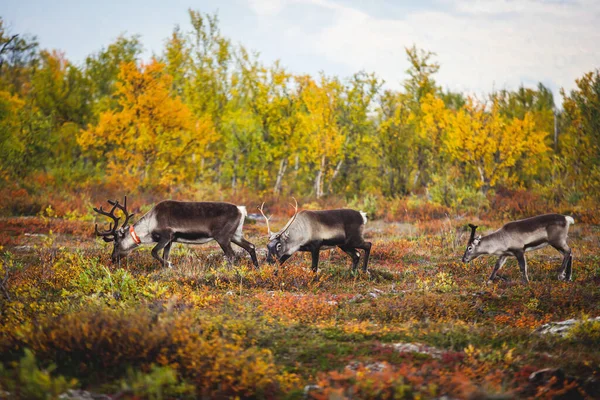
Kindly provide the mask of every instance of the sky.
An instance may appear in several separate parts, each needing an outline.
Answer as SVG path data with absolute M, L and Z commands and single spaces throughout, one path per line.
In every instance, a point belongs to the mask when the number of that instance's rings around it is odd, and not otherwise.
M 389 89 L 399 89 L 406 76 L 407 62 L 404 48 L 414 46 L 436 53 L 435 60 L 442 66 L 435 79 L 443 88 L 481 96 L 499 89 L 515 90 L 520 86 L 535 87 L 539 81 L 551 88 L 557 97 L 560 88 L 573 89 L 577 78 L 600 67 L 600 0 L 423 0 L 419 1 L 383 0 L 233 0 L 211 1 L 105 0 L 101 2 L 88 0 L 0 0 L 0 14 L 13 32 L 35 35 L 43 48 L 63 50 L 72 62 L 81 64 L 86 56 L 108 46 L 121 34 L 139 34 L 144 47 L 144 57 L 149 59 L 153 54 L 161 54 L 166 40 L 177 24 L 185 31 L 190 31 L 188 9 L 219 14 L 221 32 L 235 43 L 260 53 L 260 59 L 268 64 L 280 59 L 281 64 L 294 73 L 325 74 L 347 77 L 361 70 L 376 73 Z

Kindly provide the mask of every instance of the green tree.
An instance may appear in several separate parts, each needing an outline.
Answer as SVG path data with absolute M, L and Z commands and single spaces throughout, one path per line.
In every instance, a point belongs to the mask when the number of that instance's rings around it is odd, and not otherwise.
M 411 112 L 411 119 L 414 125 L 414 129 L 418 131 L 422 114 L 422 108 L 421 103 L 430 96 L 438 97 L 440 90 L 432 76 L 439 71 L 440 66 L 437 62 L 433 61 L 434 53 L 413 47 L 405 49 L 410 66 L 407 71 L 408 77 L 403 83 L 405 94 L 403 98 Z M 431 175 L 435 173 L 436 164 L 435 160 L 434 145 L 431 139 L 425 134 L 415 134 L 414 150 L 411 155 L 416 168 L 411 187 L 415 190 L 421 187 L 427 187 L 431 181 Z
M 377 151 L 380 159 L 379 166 L 381 179 L 380 183 L 383 193 L 388 196 L 405 195 L 409 193 L 410 187 L 410 178 L 414 168 L 412 160 L 413 145 L 416 139 L 414 127 L 411 122 L 411 112 L 404 94 L 386 90 L 379 99 L 377 123 Z
M 124 63 L 137 62 L 142 51 L 142 47 L 139 36 L 135 35 L 130 37 L 123 36 L 119 36 L 114 43 L 110 44 L 106 49 L 102 49 L 98 52 L 87 57 L 85 63 L 85 77 L 91 87 L 91 92 L 94 116 L 96 117 L 103 112 L 117 107 L 116 90 L 115 86 L 120 72 L 121 64 Z
M 51 149 L 52 131 L 49 122 L 36 107 L 17 96 L 6 91 L 0 91 L 0 182 L 16 181 L 15 183 L 22 183 L 31 172 L 45 168 L 47 160 L 51 158 Z
M 36 37 L 11 33 L 7 27 L 1 16 L 0 18 L 0 89 L 9 91 L 11 93 L 17 93 L 22 96 L 26 96 L 30 88 L 31 76 L 38 62 L 38 45 Z
M 596 199 L 600 198 L 600 69 L 586 73 L 583 77 L 576 80 L 576 88 L 568 93 L 562 89 L 561 93 L 564 99 L 563 106 L 564 130 L 559 138 L 559 153 L 564 163 L 565 181 L 570 183 L 570 190 Z
M 334 188 L 338 188 L 336 192 L 351 195 L 362 192 L 366 190 L 377 191 L 375 184 L 376 180 L 369 178 L 376 174 L 379 157 L 374 149 L 377 139 L 375 134 L 376 122 L 372 115 L 375 109 L 376 98 L 383 82 L 374 75 L 363 72 L 359 72 L 353 75 L 342 88 L 338 105 L 338 125 L 345 135 L 345 139 L 342 151 L 342 157 L 338 162 L 333 173 L 328 192 L 332 192 Z

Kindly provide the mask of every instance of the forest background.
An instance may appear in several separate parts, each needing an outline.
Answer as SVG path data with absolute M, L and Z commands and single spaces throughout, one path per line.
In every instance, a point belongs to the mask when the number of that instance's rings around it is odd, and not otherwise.
M 540 83 L 537 87 L 495 91 L 481 98 L 442 89 L 435 76 L 440 67 L 434 53 L 413 46 L 405 49 L 410 65 L 400 91 L 386 90 L 377 75 L 363 70 L 349 77 L 293 75 L 278 62 L 265 66 L 258 55 L 222 36 L 217 15 L 189 10 L 190 26 L 174 29 L 161 54 L 142 61 L 142 47 L 139 36 L 121 36 L 107 47 L 89 55 L 80 66 L 69 61 L 61 51 L 41 49 L 34 36 L 12 32 L 0 18 L 0 215 L 44 214 L 72 218 L 88 218 L 92 200 L 129 194 L 146 203 L 169 198 L 192 200 L 228 200 L 241 203 L 297 196 L 306 208 L 349 205 L 365 209 L 374 217 L 399 218 L 418 209 L 443 217 L 449 212 L 480 214 L 491 212 L 513 216 L 553 210 L 573 213 L 593 222 L 600 196 L 600 69 L 582 75 L 571 92 L 561 91 L 562 103 L 558 104 L 550 89 Z

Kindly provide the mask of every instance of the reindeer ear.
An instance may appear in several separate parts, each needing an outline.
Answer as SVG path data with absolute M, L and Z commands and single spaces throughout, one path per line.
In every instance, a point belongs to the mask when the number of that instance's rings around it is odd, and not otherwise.
M 106 242 L 108 242 L 106 243 L 111 242 L 115 240 L 112 238 L 106 237 L 101 238 Z
M 475 237 L 475 233 L 477 228 L 477 226 L 472 224 L 467 225 L 471 228 L 471 232 L 469 240 L 469 242 L 471 242 L 473 241 Z

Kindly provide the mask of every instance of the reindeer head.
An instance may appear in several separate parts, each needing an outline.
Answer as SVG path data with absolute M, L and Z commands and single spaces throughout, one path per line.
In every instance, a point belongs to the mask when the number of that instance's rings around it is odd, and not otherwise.
M 471 233 L 467 247 L 467 248 L 463 256 L 462 261 L 466 263 L 476 258 L 480 255 L 477 248 L 481 241 L 481 235 L 475 237 L 475 233 L 477 228 L 478 227 L 472 224 L 468 224 L 471 229 Z
M 293 253 L 290 250 L 292 246 L 289 242 L 289 238 L 290 234 L 288 230 L 291 225 L 295 220 L 298 213 L 298 205 L 296 200 L 294 197 L 295 205 L 291 205 L 295 210 L 294 215 L 286 225 L 280 232 L 276 233 L 271 232 L 269 225 L 270 218 L 267 218 L 263 211 L 264 201 L 259 210 L 265 219 L 267 224 L 269 238 L 269 242 L 267 245 L 268 254 L 267 255 L 267 262 L 272 264 L 276 260 L 280 260 L 284 255 Z
M 125 256 L 138 245 L 134 240 L 129 231 L 129 227 L 128 222 L 134 214 L 129 214 L 127 210 L 127 199 L 125 195 L 123 206 L 117 201 L 108 200 L 108 203 L 113 206 L 110 211 L 104 211 L 102 207 L 93 209 L 98 213 L 108 217 L 114 221 L 110 223 L 108 230 L 103 231 L 99 231 L 97 223 L 95 226 L 96 235 L 101 237 L 106 242 L 114 242 L 113 253 L 112 251 L 111 259 L 113 263 L 118 263 L 121 257 Z M 119 229 L 118 227 L 120 218 L 115 215 L 116 208 L 117 209 L 121 210 L 125 216 L 125 220 Z

